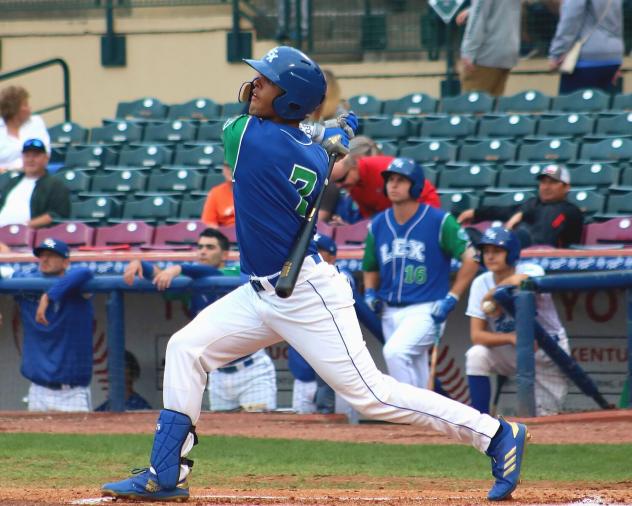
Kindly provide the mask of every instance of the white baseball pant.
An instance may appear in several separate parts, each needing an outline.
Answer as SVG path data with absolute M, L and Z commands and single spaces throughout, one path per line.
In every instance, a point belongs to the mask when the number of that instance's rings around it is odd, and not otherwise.
M 29 388 L 28 397 L 28 411 L 40 412 L 45 411 L 82 412 L 92 411 L 91 391 L 89 387 L 77 387 L 63 386 L 58 390 L 48 388 L 32 383 Z
M 311 413 L 315 413 L 316 411 L 315 397 L 318 386 L 316 380 L 312 381 L 302 381 L 294 378 L 292 396 L 292 409 L 297 413 L 304 414 Z

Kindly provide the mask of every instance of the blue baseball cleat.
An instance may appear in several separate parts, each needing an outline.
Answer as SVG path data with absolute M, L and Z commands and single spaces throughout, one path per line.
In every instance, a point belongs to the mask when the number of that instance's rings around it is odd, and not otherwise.
M 162 489 L 158 483 L 156 475 L 147 468 L 133 470 L 130 478 L 117 482 L 104 484 L 101 490 L 102 496 L 117 499 L 170 502 L 183 502 L 188 500 L 189 496 L 189 488 L 187 478 L 177 484 L 175 488 L 171 489 Z
M 489 501 L 500 501 L 508 498 L 515 489 L 520 481 L 521 466 L 526 444 L 530 437 L 526 425 L 505 420 L 501 417 L 499 421 L 502 427 L 502 431 L 498 436 L 498 441 L 493 440 L 486 454 L 492 458 L 492 473 L 496 480 L 488 495 Z

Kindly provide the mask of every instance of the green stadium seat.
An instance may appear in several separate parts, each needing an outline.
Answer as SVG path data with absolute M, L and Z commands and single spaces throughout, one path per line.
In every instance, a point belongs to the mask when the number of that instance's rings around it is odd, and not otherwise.
M 7 171 L 0 174 L 0 192 L 8 182 L 11 178 L 17 177 L 21 175 L 21 171 Z
M 577 113 L 568 114 L 542 115 L 538 123 L 537 134 L 541 136 L 564 137 L 581 137 L 592 133 L 595 121 L 588 114 Z
M 402 140 L 417 133 L 413 131 L 413 125 L 408 119 L 398 116 L 393 118 L 365 119 L 362 123 L 362 134 L 375 139 L 391 139 Z
M 244 114 L 247 109 L 247 104 L 240 102 L 232 102 L 228 103 L 224 103 L 222 106 L 222 117 L 229 118 L 243 114 Z
M 536 162 L 552 162 L 559 163 L 573 160 L 576 156 L 578 151 L 578 147 L 576 143 L 565 139 L 547 139 L 534 142 L 529 142 L 525 141 L 521 146 L 518 159 L 521 161 Z
M 496 110 L 500 112 L 527 113 L 539 113 L 547 111 L 550 107 L 551 99 L 550 97 L 536 90 L 527 90 L 508 97 L 503 96 L 498 98 Z
M 602 134 L 612 136 L 627 136 L 632 135 L 632 112 L 619 113 L 619 114 L 599 116 L 597 120 L 597 124 L 595 130 L 595 134 Z
M 440 103 L 439 111 L 450 114 L 479 114 L 488 113 L 493 110 L 494 100 L 491 96 L 483 92 L 470 92 L 470 93 L 452 97 L 443 98 Z
M 118 158 L 118 154 L 111 146 L 93 145 L 69 145 L 64 161 L 64 168 L 87 167 L 95 169 L 107 165 L 111 165 L 115 164 Z
M 222 173 L 218 173 L 208 172 L 204 180 L 203 189 L 207 191 L 216 186 L 226 181 Z
M 514 159 L 516 152 L 516 144 L 505 140 L 494 139 L 481 141 L 475 140 L 472 142 L 465 142 L 461 147 L 459 154 L 459 161 L 478 162 L 485 162 L 502 163 Z
M 429 95 L 422 93 L 413 93 L 397 99 L 385 100 L 383 103 L 383 114 L 388 115 L 393 115 L 400 114 L 411 115 L 428 114 L 436 111 L 438 101 Z
M 189 192 L 203 189 L 204 175 L 196 170 L 181 168 L 176 169 L 170 168 L 171 169 L 152 172 L 149 179 L 147 190 L 152 192 L 159 191 L 168 191 Z
M 204 205 L 206 198 L 202 196 L 194 197 L 196 196 L 190 196 L 184 198 L 181 203 L 179 215 L 178 215 L 180 220 L 189 219 L 198 219 L 201 217 Z
M 115 121 L 100 127 L 93 128 L 91 131 L 91 142 L 96 143 L 125 143 L 138 142 L 142 139 L 143 129 L 142 124 L 130 121 Z
M 148 177 L 143 170 L 136 169 L 129 167 L 118 169 L 108 170 L 103 174 L 98 174 L 93 177 L 92 184 L 92 191 L 99 192 L 111 192 L 132 193 L 142 191 L 146 188 Z
M 422 163 L 428 162 L 445 163 L 455 160 L 457 147 L 453 144 L 449 142 L 438 140 L 432 140 L 402 147 L 398 156 L 403 157 L 411 158 L 416 161 Z
M 117 106 L 116 117 L 121 119 L 130 118 L 159 119 L 165 119 L 167 114 L 167 106 L 158 99 L 150 97 L 148 97 L 126 102 L 120 102 Z
M 627 186 L 632 187 L 632 166 L 627 166 L 620 167 L 620 185 L 623 186 Z M 619 184 L 619 183 L 613 180 L 613 186 Z
M 224 151 L 222 146 L 217 144 L 202 144 L 200 145 L 181 145 L 177 146 L 174 161 L 174 165 L 181 166 L 179 165 L 194 167 L 222 167 L 224 160 Z
M 611 215 L 632 215 L 632 187 L 615 187 L 609 189 L 606 208 L 606 212 Z
M 596 213 L 600 213 L 604 210 L 604 206 L 606 198 L 604 194 L 597 191 L 595 187 L 591 187 L 579 188 L 573 187 L 569 192 L 566 199 L 578 206 L 585 214 L 592 215 Z M 572 186 L 576 186 L 574 182 Z
M 432 163 L 423 163 L 423 170 L 426 181 L 427 180 L 432 183 L 436 188 L 439 176 L 439 172 Z
M 456 217 L 462 212 L 466 210 L 478 207 L 479 203 L 479 199 L 472 190 L 460 190 L 438 189 L 437 192 L 439 196 L 441 204 L 441 209 L 452 214 Z
M 614 165 L 595 162 L 596 163 L 573 163 L 567 164 L 571 178 L 571 183 L 573 187 L 580 186 L 587 187 L 585 186 L 607 187 L 618 184 L 619 169 Z
M 452 189 L 467 188 L 479 190 L 495 186 L 497 175 L 497 171 L 492 166 L 475 164 L 448 164 L 444 170 L 440 172 L 439 187 L 442 189 Z
M 359 116 L 373 116 L 381 114 L 382 110 L 382 101 L 371 95 L 362 94 L 364 95 L 357 95 L 353 96 L 348 99 L 349 104 L 352 111 Z
M 61 170 L 55 173 L 53 177 L 61 180 L 70 192 L 75 193 L 89 191 L 90 189 L 92 179 L 89 171 L 69 169 L 70 170 Z
M 553 97 L 551 107 L 551 111 L 574 112 L 599 112 L 609 108 L 610 96 L 600 90 L 594 89 L 584 89 L 569 94 Z
M 601 161 L 614 160 L 628 160 L 632 158 L 632 140 L 625 138 L 613 138 L 591 143 L 587 142 L 583 143 L 580 152 L 580 158 L 583 160 L 597 160 Z
M 524 115 L 510 114 L 512 115 L 485 115 L 479 121 L 479 126 L 478 133 L 479 137 L 504 137 L 519 138 L 534 134 L 536 126 L 536 121 L 528 116 Z
M 398 145 L 395 143 L 387 141 L 376 141 L 376 144 L 381 153 L 388 156 L 397 156 L 399 149 Z
M 89 130 L 76 123 L 72 122 L 64 122 L 53 126 L 48 129 L 51 143 L 56 144 L 71 144 L 69 143 L 78 144 L 85 143 L 87 140 Z
M 163 222 L 167 219 L 178 215 L 178 201 L 171 196 L 154 195 L 126 201 L 123 209 L 122 218 L 129 220 L 141 220 L 149 222 Z
M 170 164 L 173 156 L 171 149 L 159 144 L 135 146 L 124 146 L 121 151 L 118 164 L 121 166 L 146 167 L 158 167 Z
M 204 142 L 221 142 L 222 140 L 223 126 L 225 122 L 224 120 L 212 120 L 200 124 L 197 134 L 197 140 Z
M 77 220 L 98 220 L 103 223 L 109 218 L 116 218 L 120 217 L 122 207 L 120 199 L 110 196 L 102 195 L 100 196 L 94 196 L 71 201 L 71 218 Z
M 167 118 L 173 120 L 193 119 L 198 120 L 206 120 L 220 117 L 221 113 L 221 106 L 212 100 L 207 98 L 197 98 L 181 104 L 174 104 L 169 107 Z
M 531 187 L 535 188 L 538 184 L 537 180 L 537 176 L 546 164 L 536 164 L 520 162 L 512 162 L 504 165 L 504 168 L 499 172 L 498 181 L 498 187 L 505 188 L 526 188 Z
M 487 191 L 484 193 L 482 204 L 486 206 L 507 206 L 520 205 L 536 195 L 535 191 L 528 188 L 519 189 L 499 188 L 485 190 Z
M 612 110 L 618 110 L 627 111 L 632 110 L 632 94 L 618 94 L 613 97 Z
M 429 115 L 421 119 L 420 124 L 420 136 L 423 138 L 462 138 L 474 135 L 476 128 L 476 121 L 470 117 L 457 115 Z
M 144 142 L 165 143 L 174 143 L 192 141 L 195 139 L 197 128 L 195 124 L 191 121 L 175 120 L 171 122 L 162 124 L 150 124 L 145 127 Z

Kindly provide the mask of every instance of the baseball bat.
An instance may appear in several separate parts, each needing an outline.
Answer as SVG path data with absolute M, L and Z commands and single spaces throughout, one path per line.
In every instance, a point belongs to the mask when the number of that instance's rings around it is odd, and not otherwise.
M 313 237 L 314 228 L 323 195 L 330 179 L 333 166 L 340 153 L 346 149 L 340 144 L 341 136 L 336 134 L 323 142 L 322 147 L 327 151 L 329 158 L 327 177 L 323 185 L 312 206 L 306 214 L 305 219 L 295 239 L 289 254 L 283 265 L 279 278 L 275 287 L 275 291 L 278 296 L 282 298 L 289 298 L 293 292 L 300 270 L 304 261 L 305 254 L 310 243 Z
M 433 350 L 431 355 L 430 368 L 430 372 L 429 376 L 427 389 L 433 391 L 434 391 L 435 387 L 436 365 L 437 365 L 438 353 L 439 344 L 441 336 L 441 324 L 435 323 L 434 326 L 435 333 Z

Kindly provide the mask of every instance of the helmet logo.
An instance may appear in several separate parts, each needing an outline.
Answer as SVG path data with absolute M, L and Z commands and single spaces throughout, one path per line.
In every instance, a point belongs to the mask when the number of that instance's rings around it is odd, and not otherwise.
M 268 52 L 265 56 L 264 58 L 268 63 L 272 63 L 275 59 L 279 57 L 278 52 L 278 48 L 274 48 Z
M 491 229 L 488 229 L 485 233 L 485 237 L 493 240 L 494 239 L 495 239 L 497 235 L 495 230 Z

